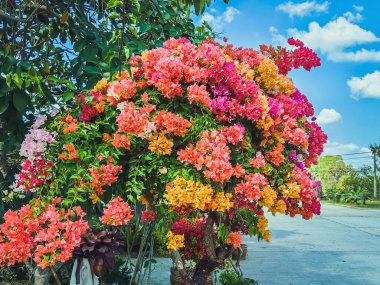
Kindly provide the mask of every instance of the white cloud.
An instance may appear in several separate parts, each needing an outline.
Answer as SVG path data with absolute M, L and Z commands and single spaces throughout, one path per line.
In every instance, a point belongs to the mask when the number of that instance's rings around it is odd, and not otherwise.
M 347 81 L 347 85 L 349 86 L 351 94 L 352 97 L 356 99 L 365 98 L 375 98 L 380 99 L 380 72 L 377 70 L 372 73 L 368 73 L 363 77 L 353 77 Z
M 239 10 L 231 6 L 230 6 L 220 15 L 218 15 L 218 11 L 215 9 L 211 9 L 209 14 L 208 12 L 204 13 L 204 14 L 201 19 L 201 22 L 206 21 L 216 30 L 219 31 L 223 30 L 226 24 L 232 23 L 236 16 L 240 14 Z
M 323 109 L 322 109 L 318 115 L 317 114 L 316 121 L 317 123 L 323 125 L 332 124 L 338 122 L 342 119 L 342 115 L 334 109 L 329 109 L 325 108 Z
M 309 22 L 308 31 L 300 31 L 296 29 L 289 29 L 289 34 L 303 41 L 307 45 L 324 53 L 331 53 L 335 51 L 340 51 L 345 48 L 354 46 L 360 44 L 376 42 L 380 40 L 370 31 L 364 30 L 359 26 L 350 22 L 345 17 L 340 17 L 328 23 L 322 27 L 316 22 Z
M 361 147 L 353 143 L 345 144 L 337 142 L 327 141 L 327 142 L 324 146 L 324 150 L 323 155 L 336 155 L 353 153 L 362 152 L 370 152 L 370 149 L 366 147 Z
M 358 12 L 362 12 L 364 9 L 364 7 L 362 6 L 353 5 L 353 8 Z
M 227 23 L 231 23 L 234 19 L 235 16 L 240 14 L 240 11 L 237 9 L 231 6 L 229 8 L 228 6 L 226 10 L 223 14 L 223 17 Z
M 380 40 L 373 32 L 364 29 L 358 25 L 349 21 L 347 18 L 341 16 L 336 19 L 329 22 L 323 26 L 314 21 L 308 24 L 308 30 L 289 29 L 288 34 L 293 37 L 301 40 L 308 46 L 325 54 L 329 60 L 336 61 L 379 61 L 376 50 L 363 50 L 356 52 L 347 52 L 346 49 L 355 47 L 359 45 L 379 42 Z M 371 55 L 376 55 L 375 58 Z
M 273 26 L 272 25 L 269 29 L 269 31 L 272 36 L 272 41 L 275 45 L 286 46 L 287 44 L 287 38 L 281 34 L 279 32 L 277 28 Z
M 359 13 L 352 14 L 354 13 L 347 11 L 349 12 L 344 13 L 343 16 L 350 22 L 360 22 L 363 18 L 361 14 Z
M 281 4 L 276 7 L 276 10 L 281 11 L 288 14 L 291 17 L 297 16 L 302 17 L 309 15 L 312 13 L 328 12 L 329 4 L 331 4 L 327 1 L 323 2 L 324 3 L 319 4 L 315 1 L 307 1 L 300 3 L 293 3 L 292 1 L 288 1 L 288 2 Z
M 380 50 L 372 50 L 363 49 L 353 52 L 338 52 L 334 53 L 334 55 L 331 59 L 332 61 L 339 62 L 349 62 L 347 61 L 354 62 L 380 62 Z

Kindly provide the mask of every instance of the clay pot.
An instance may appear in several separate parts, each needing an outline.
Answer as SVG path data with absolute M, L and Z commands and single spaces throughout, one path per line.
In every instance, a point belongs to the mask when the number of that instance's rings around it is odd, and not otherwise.
M 247 244 L 241 244 L 240 248 L 242 252 L 241 251 L 240 260 L 245 260 L 247 255 Z M 233 260 L 237 260 L 239 256 L 239 249 L 235 249 L 232 253 L 232 258 Z
M 177 270 L 175 270 L 171 269 L 170 284 L 173 285 L 186 285 L 186 283 L 181 276 Z M 212 274 L 210 274 L 207 279 L 206 284 L 207 285 L 214 285 L 214 275 Z

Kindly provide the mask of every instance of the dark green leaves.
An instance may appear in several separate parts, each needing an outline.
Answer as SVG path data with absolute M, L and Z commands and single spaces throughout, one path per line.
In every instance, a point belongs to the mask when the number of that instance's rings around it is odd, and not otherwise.
M 15 92 L 13 95 L 13 104 L 17 110 L 20 114 L 24 114 L 23 113 L 27 107 L 30 100 L 28 95 L 24 93 L 19 91 L 20 92 Z
M 95 62 L 96 63 L 98 59 L 97 56 L 98 48 L 93 44 L 87 44 L 82 54 L 84 62 L 85 61 Z
M 0 115 L 4 113 L 7 109 L 9 105 L 8 98 L 6 97 L 1 97 L 0 100 Z

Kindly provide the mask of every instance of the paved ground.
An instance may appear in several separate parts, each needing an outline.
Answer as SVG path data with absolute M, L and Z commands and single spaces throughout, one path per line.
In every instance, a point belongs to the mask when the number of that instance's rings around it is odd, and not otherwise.
M 248 257 L 241 265 L 245 276 L 260 281 L 260 285 L 380 285 L 380 210 L 350 208 L 332 205 L 324 204 L 322 209 L 323 213 L 320 217 L 315 217 L 309 221 L 305 221 L 300 218 L 291 218 L 284 216 L 269 217 L 269 224 L 272 231 L 272 239 L 270 243 L 258 242 L 253 238 L 244 238 L 248 246 Z M 169 269 L 172 263 L 165 259 L 158 259 L 157 269 L 152 275 L 153 284 L 169 284 Z

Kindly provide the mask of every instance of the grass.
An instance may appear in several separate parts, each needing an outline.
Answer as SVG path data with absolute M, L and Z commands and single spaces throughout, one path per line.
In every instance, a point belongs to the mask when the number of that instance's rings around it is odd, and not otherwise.
M 366 204 L 363 205 L 362 203 L 358 204 L 348 203 L 332 201 L 333 200 L 327 200 L 323 202 L 326 202 L 332 204 L 349 207 L 358 208 L 376 209 L 380 209 L 380 200 L 378 199 L 374 199 L 366 201 Z

